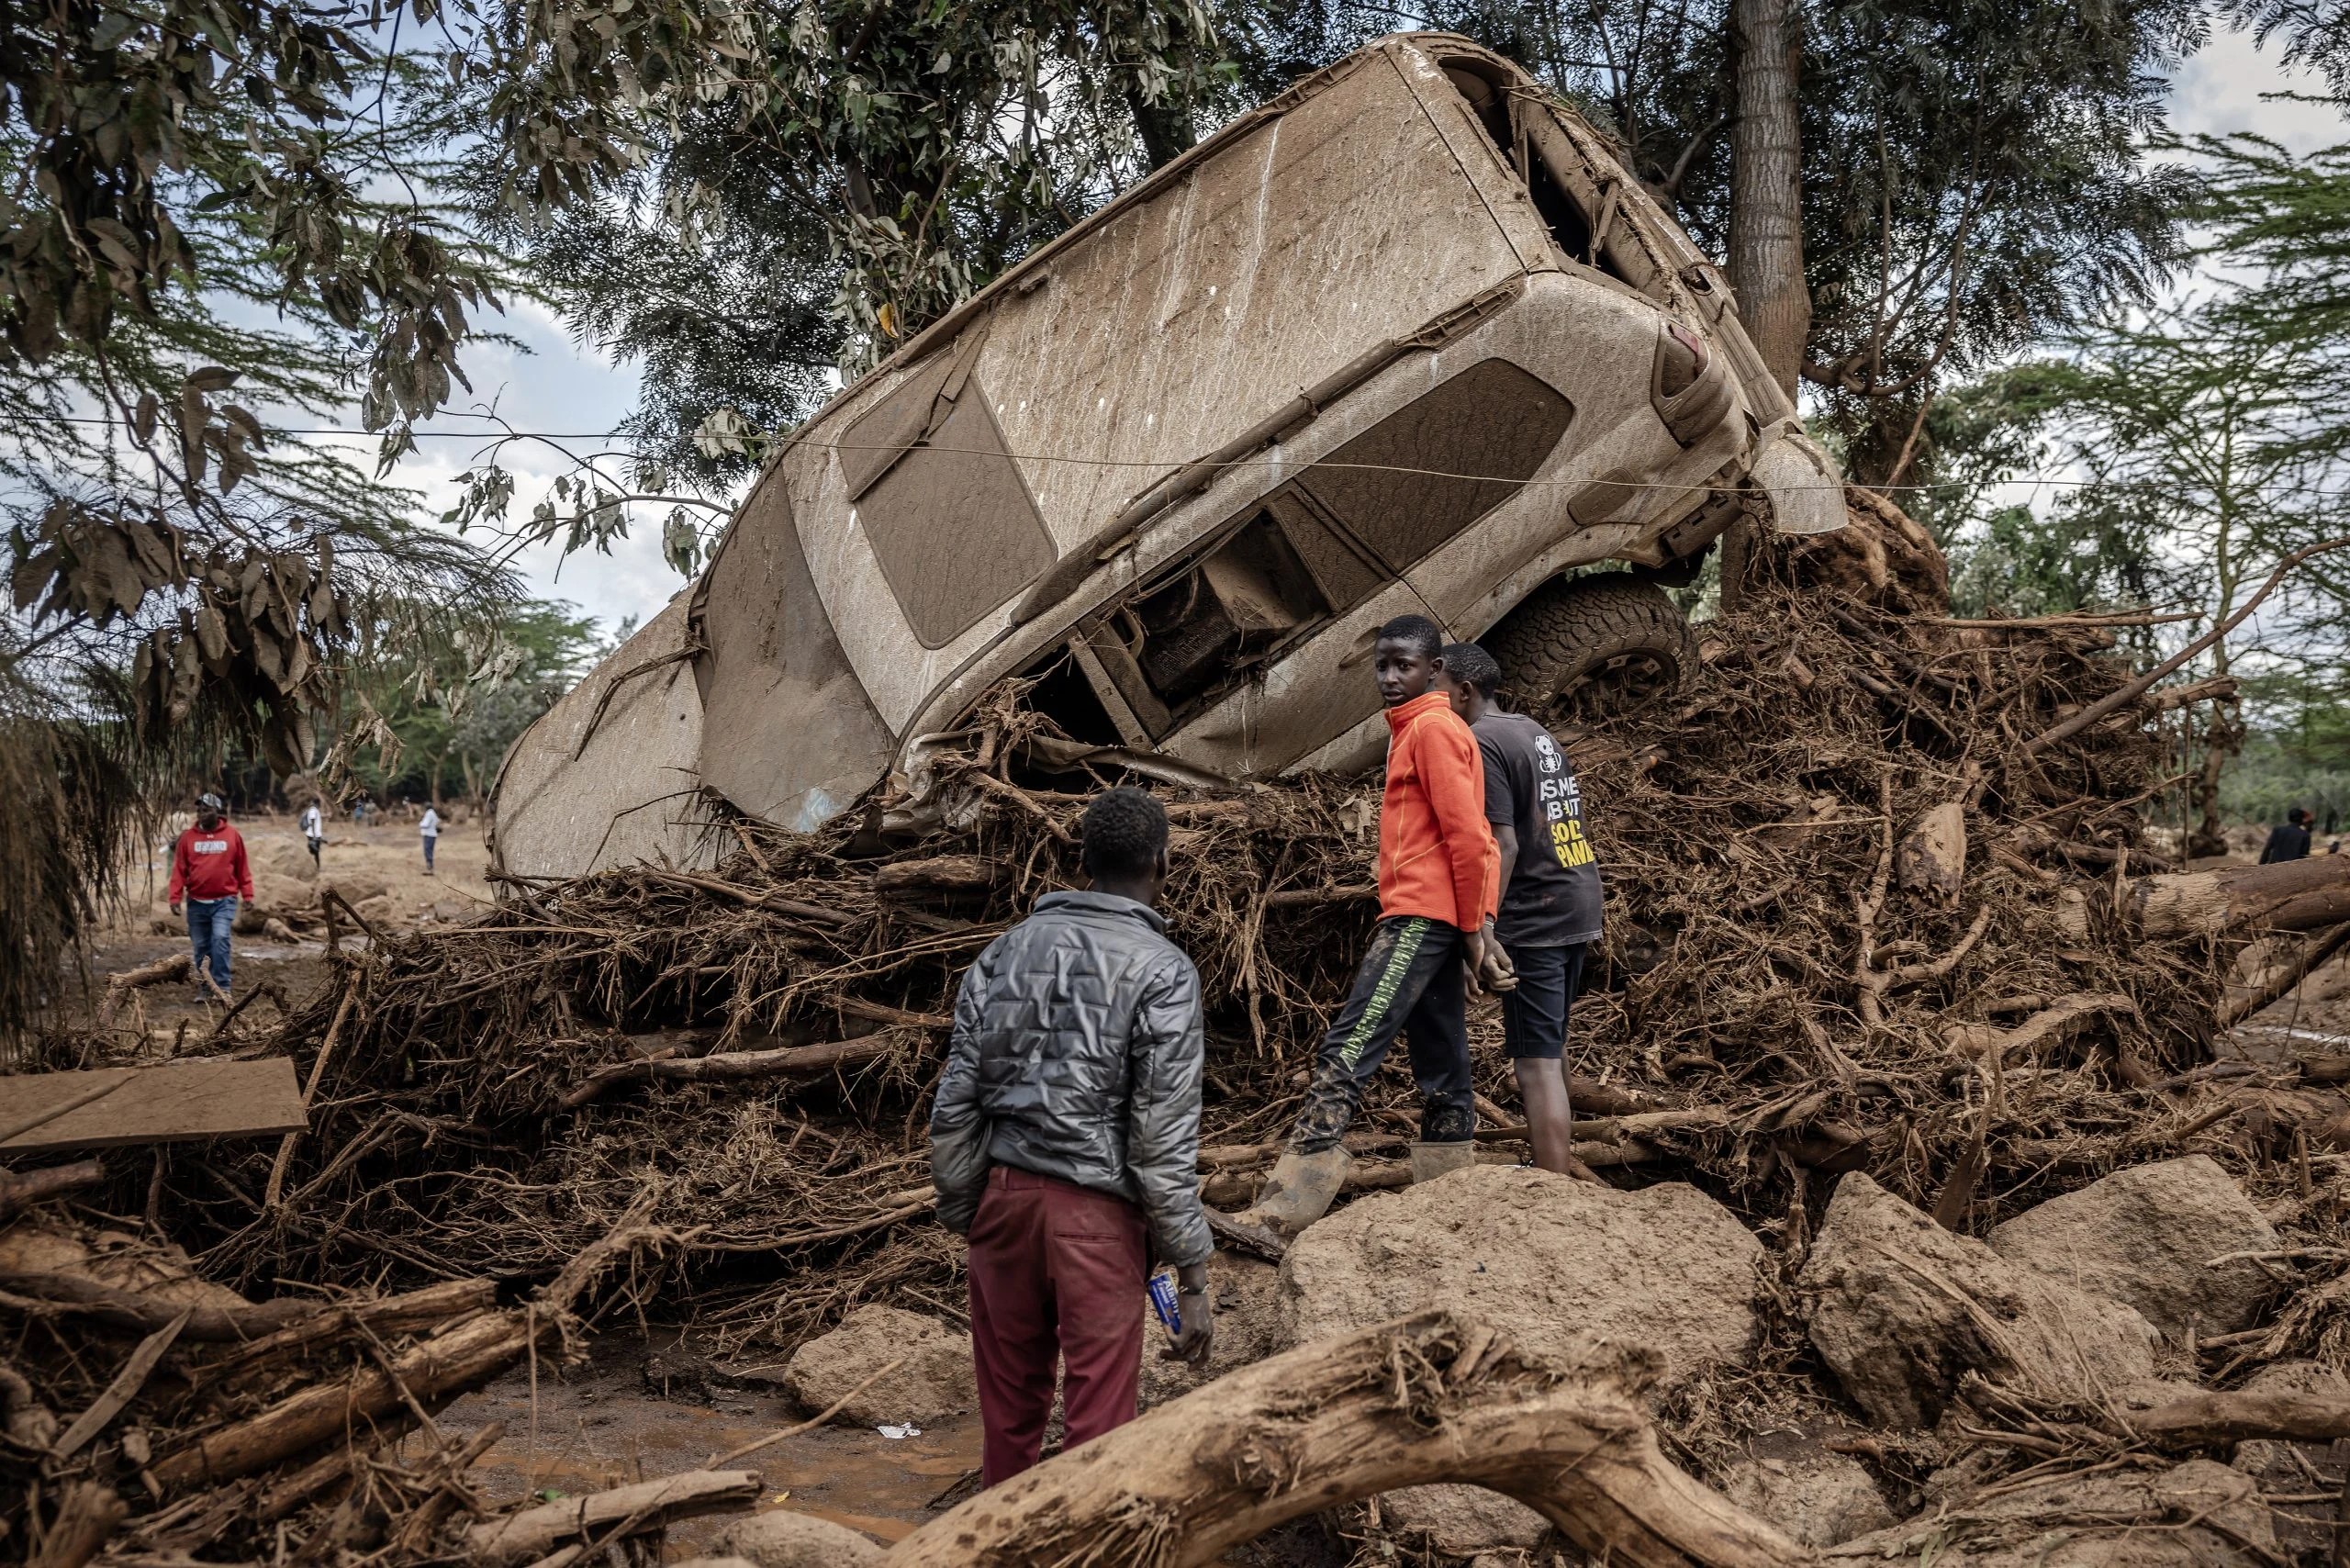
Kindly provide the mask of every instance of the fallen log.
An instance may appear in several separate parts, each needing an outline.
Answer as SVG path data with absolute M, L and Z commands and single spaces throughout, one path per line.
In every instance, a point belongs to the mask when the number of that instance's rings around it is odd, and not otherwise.
M 109 974 L 98 1012 L 98 1022 L 101 1028 L 110 1026 L 117 1010 L 125 997 L 135 991 L 176 980 L 187 982 L 192 977 L 191 958 L 185 951 L 155 959 L 129 970 Z
M 683 1081 L 735 1081 L 805 1074 L 813 1075 L 869 1061 L 890 1054 L 897 1046 L 887 1035 L 877 1035 L 852 1040 L 751 1051 L 720 1053 L 692 1058 L 654 1057 L 619 1063 L 603 1068 L 566 1091 L 558 1103 L 565 1109 L 576 1109 L 596 1100 L 610 1088 L 623 1083 L 658 1080 Z
M 443 1282 L 412 1292 L 378 1299 L 315 1305 L 311 1316 L 248 1343 L 207 1366 L 207 1375 L 218 1375 L 231 1366 L 244 1365 L 361 1328 L 376 1335 L 399 1335 L 435 1327 L 497 1305 L 496 1282 L 486 1278 Z
M 1520 1358 L 1505 1338 L 1483 1321 L 1439 1309 L 1314 1343 L 1238 1371 L 979 1495 L 905 1538 L 880 1560 L 885 1568 L 1018 1568 L 1042 1562 L 1149 1562 L 1156 1568 L 1196 1568 L 1285 1521 L 1375 1493 L 1428 1482 L 1466 1482 L 1510 1495 L 1544 1514 L 1587 1556 L 1637 1568 L 1792 1568 L 1813 1559 L 1779 1530 L 1705 1487 L 1666 1461 L 1633 1389 L 1605 1374 L 1566 1372 Z
M 260 1338 L 321 1311 L 320 1302 L 288 1299 L 233 1307 L 195 1306 L 110 1286 L 83 1275 L 0 1271 L 0 1290 L 41 1301 L 118 1328 L 151 1335 L 186 1313 L 190 1315 L 179 1336 L 190 1341 L 236 1341 Z
M 2133 881 L 2128 908 L 2140 929 L 2149 936 L 2208 935 L 2240 927 L 2303 931 L 2350 921 L 2350 856 L 2322 856 L 2261 866 L 2234 866 L 2148 877 Z
M 383 1365 L 367 1365 L 344 1377 L 308 1386 L 245 1421 L 217 1430 L 153 1464 L 156 1482 L 168 1490 L 192 1484 L 215 1484 L 258 1471 L 390 1415 L 405 1415 L 409 1397 L 428 1406 L 484 1383 L 520 1357 L 533 1341 L 554 1334 L 557 1315 L 523 1311 L 485 1316 L 408 1349 Z
M 103 1167 L 97 1159 L 86 1159 L 64 1165 L 27 1171 L 0 1173 L 0 1219 L 5 1219 L 30 1204 L 65 1192 L 94 1184 L 103 1178 Z
M 756 1471 L 693 1471 L 551 1503 L 473 1526 L 467 1535 L 467 1550 L 475 1562 L 491 1568 L 533 1562 L 565 1543 L 597 1536 L 615 1537 L 650 1532 L 677 1519 L 719 1512 L 747 1511 L 760 1496 L 761 1480 Z

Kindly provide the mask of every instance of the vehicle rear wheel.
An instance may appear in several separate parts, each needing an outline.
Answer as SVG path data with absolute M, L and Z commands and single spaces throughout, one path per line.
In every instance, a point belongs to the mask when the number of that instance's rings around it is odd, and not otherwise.
M 1591 720 L 1629 711 L 1673 695 L 1695 663 L 1695 641 L 1682 613 L 1661 587 L 1624 572 L 1550 582 L 1531 595 L 1484 636 L 1483 645 L 1501 666 L 1505 687 L 1529 714 L 1543 720 Z

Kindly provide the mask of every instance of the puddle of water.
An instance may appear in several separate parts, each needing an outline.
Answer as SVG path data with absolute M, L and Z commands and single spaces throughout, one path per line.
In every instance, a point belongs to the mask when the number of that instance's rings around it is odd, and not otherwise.
M 704 1390 L 673 1384 L 667 1395 L 648 1389 L 643 1371 L 646 1343 L 633 1338 L 599 1341 L 588 1365 L 561 1372 L 541 1362 L 534 1423 L 530 1371 L 521 1367 L 455 1403 L 438 1418 L 446 1433 L 469 1433 L 494 1419 L 505 1422 L 506 1433 L 471 1473 L 476 1489 L 492 1505 L 512 1504 L 546 1490 L 576 1495 L 688 1470 L 798 1422 L 800 1415 L 779 1393 L 759 1386 Z M 758 1511 L 781 1507 L 817 1515 L 892 1542 L 938 1514 L 927 1505 L 948 1491 L 979 1462 L 979 1432 L 976 1416 L 926 1427 L 920 1437 L 893 1441 L 870 1429 L 833 1426 L 796 1435 L 730 1464 L 757 1471 L 764 1485 Z M 666 1556 L 673 1561 L 701 1552 L 732 1515 L 680 1522 L 670 1529 Z

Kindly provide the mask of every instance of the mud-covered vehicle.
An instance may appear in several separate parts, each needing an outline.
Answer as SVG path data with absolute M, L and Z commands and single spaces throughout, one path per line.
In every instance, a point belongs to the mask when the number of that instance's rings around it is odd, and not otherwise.
M 1666 593 L 1743 510 L 1797 533 L 1841 525 L 1841 483 L 1747 340 L 1722 277 L 1583 123 L 1509 62 L 1450 35 L 1401 35 L 1348 56 L 1241 118 L 1043 249 L 851 386 L 775 451 L 701 578 L 521 738 L 498 781 L 495 844 L 508 871 L 553 877 L 653 855 L 694 857 L 704 787 L 749 813 L 803 829 L 834 817 L 890 774 L 920 784 L 926 752 L 1007 676 L 1033 677 L 1031 698 L 1083 752 L 1170 776 L 1240 780 L 1374 761 L 1384 734 L 1366 664 L 1377 625 L 1413 611 L 1489 645 L 1524 696 L 1622 704 L 1670 689 L 1688 655 L 1689 634 Z

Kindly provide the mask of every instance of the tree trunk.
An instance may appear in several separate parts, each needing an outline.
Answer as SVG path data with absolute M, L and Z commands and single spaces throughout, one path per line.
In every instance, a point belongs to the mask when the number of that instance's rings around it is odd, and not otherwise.
M 2231 929 L 2311 930 L 2350 921 L 2350 856 L 2320 856 L 2266 865 L 2230 867 L 2148 877 L 2133 882 L 2129 909 L 2141 930 L 2152 936 L 2213 935 Z
M 1138 88 L 1130 84 L 1126 90 L 1127 104 L 1150 169 L 1156 171 L 1174 161 L 1193 145 L 1197 138 L 1189 106 L 1170 95 L 1155 105 L 1146 101 Z
M 1376 1492 L 1438 1481 L 1468 1482 L 1513 1495 L 1550 1518 L 1585 1555 L 1634 1568 L 1796 1568 L 1813 1554 L 1691 1478 L 1662 1457 L 1653 1428 L 1630 1391 L 1605 1376 L 1560 1371 L 1522 1361 L 1504 1335 L 1472 1318 L 1439 1309 L 1309 1345 L 1245 1368 L 982 1494 L 903 1539 L 881 1560 L 886 1568 L 1021 1568 L 1039 1562 L 1150 1562 L 1158 1568 L 1196 1568 L 1284 1521 Z
M 2228 846 L 2219 805 L 2221 778 L 2227 761 L 2241 747 L 2245 733 L 2232 711 L 2233 703 L 2214 703 L 2204 739 L 2205 756 L 2192 790 L 2199 815 L 2199 824 L 2187 841 L 2186 851 L 2189 859 L 2226 854 Z
M 1792 401 L 1795 396 L 1810 324 L 1811 306 L 1804 267 L 1797 79 L 1800 53 L 1795 0 L 1733 0 L 1732 25 L 1737 54 L 1728 270 L 1742 321 L 1767 368 Z

